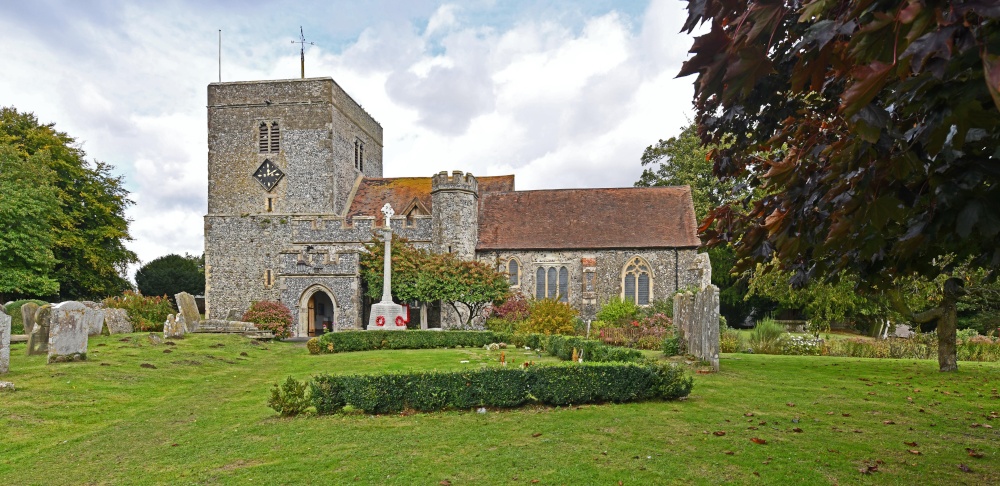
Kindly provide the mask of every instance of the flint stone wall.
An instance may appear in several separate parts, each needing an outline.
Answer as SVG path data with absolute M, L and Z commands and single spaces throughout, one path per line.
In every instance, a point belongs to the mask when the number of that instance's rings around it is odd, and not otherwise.
M 89 328 L 86 323 L 85 316 L 87 309 L 81 302 L 67 301 L 52 307 L 51 319 L 48 348 L 48 363 L 86 359 Z
M 11 326 L 11 317 L 1 310 L 0 311 L 0 374 L 6 374 L 9 370 L 10 346 Z
M 48 354 L 48 345 L 52 308 L 52 304 L 47 304 L 40 307 L 35 313 L 32 331 L 28 336 L 26 351 L 28 356 Z

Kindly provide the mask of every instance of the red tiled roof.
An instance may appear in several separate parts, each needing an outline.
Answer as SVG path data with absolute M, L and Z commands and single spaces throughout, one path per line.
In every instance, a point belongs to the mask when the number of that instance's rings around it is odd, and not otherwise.
M 383 217 L 381 209 L 385 203 L 389 203 L 398 214 L 406 208 L 416 199 L 429 211 L 432 211 L 431 195 L 431 177 L 403 177 L 399 178 L 366 178 L 362 180 L 347 212 L 348 219 L 357 216 L 376 216 L 376 225 L 381 225 Z M 514 191 L 514 175 L 482 177 L 477 178 L 480 196 L 487 192 Z
M 575 249 L 696 247 L 700 245 L 689 186 L 675 187 L 575 189 L 483 193 L 480 198 L 478 250 L 511 249 Z

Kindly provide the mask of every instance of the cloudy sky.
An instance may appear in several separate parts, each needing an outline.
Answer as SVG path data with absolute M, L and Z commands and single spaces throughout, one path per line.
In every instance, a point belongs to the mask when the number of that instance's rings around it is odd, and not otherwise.
M 89 157 L 111 163 L 123 177 L 135 203 L 129 210 L 133 249 L 144 263 L 168 253 L 200 254 L 203 250 L 203 218 L 207 205 L 206 86 L 219 80 L 219 30 L 221 34 L 221 77 L 223 81 L 299 78 L 299 26 L 314 45 L 306 47 L 306 77 L 334 77 L 384 128 L 384 176 L 427 176 L 442 170 L 464 170 L 479 175 L 515 174 L 518 189 L 631 186 L 642 171 L 639 160 L 645 146 L 677 134 L 691 116 L 692 77 L 674 80 L 692 40 L 679 33 L 685 14 L 681 1 L 535 1 L 477 0 L 449 3 L 422 0 L 304 1 L 215 0 L 203 1 L 30 0 L 0 2 L 0 104 L 30 112 L 80 140 Z

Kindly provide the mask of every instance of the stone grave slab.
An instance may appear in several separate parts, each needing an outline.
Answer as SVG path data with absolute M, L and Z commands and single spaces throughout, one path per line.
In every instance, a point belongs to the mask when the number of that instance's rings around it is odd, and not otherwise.
M 9 372 L 10 345 L 11 327 L 11 317 L 0 310 L 0 375 Z
M 104 306 L 98 303 L 89 301 L 85 301 L 81 303 L 86 307 L 84 317 L 85 325 L 88 330 L 88 336 L 97 336 L 101 334 L 104 325 L 105 315 Z
M 89 331 L 85 319 L 87 307 L 77 301 L 66 301 L 52 307 L 50 322 L 48 350 L 48 363 L 82 360 L 86 359 L 88 336 Z
M 193 295 L 185 292 L 175 294 L 175 298 L 179 311 L 179 315 L 183 315 L 186 332 L 195 332 L 201 319 L 201 314 L 199 313 L 196 301 Z
M 134 332 L 133 325 L 127 313 L 124 309 L 107 308 L 103 310 L 105 314 L 104 322 L 109 334 L 113 335 L 118 334 L 130 333 Z
M 164 324 L 163 331 L 165 339 L 176 339 L 183 338 L 186 330 L 184 317 L 181 313 L 176 315 L 170 314 Z
M 33 302 L 28 302 L 23 305 L 20 310 L 21 310 L 22 320 L 24 328 L 24 334 L 30 335 L 35 323 L 35 315 L 39 307 L 38 305 Z
M 52 306 L 51 304 L 47 304 L 38 308 L 34 315 L 34 324 L 31 332 L 28 336 L 27 347 L 26 346 L 27 356 L 48 354 L 48 344 Z

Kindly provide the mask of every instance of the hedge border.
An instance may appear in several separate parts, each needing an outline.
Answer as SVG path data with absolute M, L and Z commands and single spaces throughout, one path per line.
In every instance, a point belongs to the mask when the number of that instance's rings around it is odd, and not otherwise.
M 453 372 L 417 372 L 364 375 L 316 375 L 309 383 L 310 399 L 319 415 L 336 413 L 348 405 L 369 414 L 397 413 L 406 410 L 425 412 L 483 407 L 514 408 L 530 404 L 557 406 L 591 403 L 618 403 L 657 399 L 669 400 L 688 396 L 693 386 L 693 379 L 680 367 L 672 364 L 604 363 L 568 364 L 522 368 L 491 368 Z

